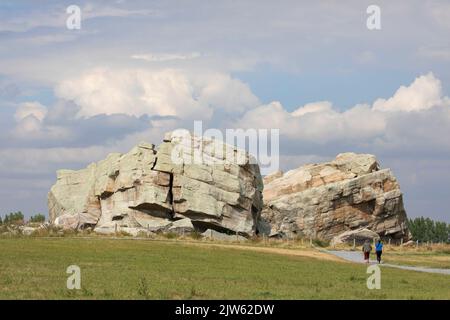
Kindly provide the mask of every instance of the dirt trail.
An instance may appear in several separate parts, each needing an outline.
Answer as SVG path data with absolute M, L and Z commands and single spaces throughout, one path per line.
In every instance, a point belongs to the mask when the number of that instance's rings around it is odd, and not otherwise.
M 415 271 L 431 273 L 445 274 L 450 275 L 450 269 L 434 268 L 423 267 L 415 266 L 407 266 L 392 264 L 381 264 L 380 266 L 386 267 L 399 268 L 399 269 Z M 348 261 L 356 263 L 364 263 L 361 252 L 349 251 L 326 251 L 329 253 Z M 370 260 L 371 264 L 377 264 L 377 262 Z

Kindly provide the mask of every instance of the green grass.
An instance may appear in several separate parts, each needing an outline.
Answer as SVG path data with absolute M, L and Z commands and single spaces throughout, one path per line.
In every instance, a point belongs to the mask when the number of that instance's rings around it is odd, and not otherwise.
M 368 290 L 366 286 L 367 273 L 364 265 L 318 260 L 311 258 L 254 252 L 247 250 L 191 245 L 173 241 L 159 241 L 59 238 L 52 239 L 21 238 L 0 240 L 0 299 L 450 299 L 450 276 L 430 274 L 386 268 L 382 268 L 382 290 Z M 66 267 L 74 264 L 81 268 L 81 290 L 66 290 Z
M 419 266 L 435 268 L 441 268 L 450 269 L 450 251 L 440 251 L 436 250 L 432 251 L 410 251 L 398 251 L 386 252 L 383 257 L 385 262 L 395 264 L 411 266 Z

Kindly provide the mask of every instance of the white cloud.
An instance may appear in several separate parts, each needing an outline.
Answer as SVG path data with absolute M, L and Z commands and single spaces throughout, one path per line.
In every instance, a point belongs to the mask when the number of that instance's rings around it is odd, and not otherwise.
M 245 113 L 241 120 L 234 125 L 238 127 L 251 128 L 277 128 L 284 137 L 290 140 L 301 141 L 320 145 L 335 142 L 345 145 L 351 145 L 355 148 L 370 145 L 384 150 L 389 149 L 414 147 L 419 148 L 419 143 L 423 148 L 436 144 L 443 146 L 450 146 L 450 142 L 447 141 L 450 134 L 450 99 L 443 95 L 440 80 L 431 73 L 419 77 L 408 87 L 401 86 L 390 99 L 377 99 L 373 105 L 363 104 L 357 105 L 342 112 L 333 108 L 330 102 L 325 101 L 307 104 L 292 112 L 288 112 L 279 102 L 275 102 L 255 108 Z
M 209 119 L 212 115 L 214 109 L 220 109 L 226 112 L 244 111 L 259 104 L 258 100 L 244 83 L 225 74 L 208 72 L 198 73 L 172 69 L 156 70 L 152 71 L 140 69 L 111 69 L 99 68 L 84 73 L 81 76 L 62 81 L 55 90 L 57 96 L 66 100 L 72 100 L 81 107 L 79 116 L 88 117 L 100 114 L 105 114 L 109 115 L 119 113 L 138 116 L 145 115 L 174 116 L 186 119 Z
M 197 58 L 201 56 L 199 52 L 192 52 L 194 53 L 182 54 L 167 53 L 151 54 L 136 54 L 131 56 L 132 59 L 142 60 L 150 62 L 163 62 L 177 60 L 189 60 Z
M 149 9 L 131 10 L 107 5 L 106 6 L 102 5 L 97 5 L 93 3 L 88 3 L 81 8 L 81 10 L 83 19 L 90 19 L 102 17 L 118 17 L 139 16 L 143 16 L 156 15 L 159 13 L 155 10 Z
M 14 117 L 16 121 L 16 124 L 12 131 L 12 137 L 20 140 L 31 141 L 60 140 L 66 139 L 71 135 L 69 129 L 62 126 L 46 125 L 43 122 L 48 114 L 48 110 L 47 107 L 38 102 L 24 102 L 16 110 Z
M 241 119 L 235 124 L 236 127 L 247 128 L 283 128 L 283 133 L 291 131 L 296 131 L 296 123 L 294 117 L 287 111 L 283 107 L 280 102 L 275 101 L 265 105 L 260 106 L 245 113 Z M 230 127 L 234 124 L 230 123 Z
M 0 150 L 0 174 L 11 173 L 19 173 L 24 174 L 41 173 L 54 174 L 56 169 L 62 168 L 69 163 L 74 163 L 78 164 L 91 162 L 95 160 L 99 160 L 106 156 L 111 150 L 106 147 L 95 146 L 84 148 L 20 148 L 22 149 L 12 148 L 4 149 Z
M 394 96 L 386 100 L 384 99 L 379 99 L 374 102 L 373 109 L 381 111 L 417 111 L 429 109 L 435 106 L 445 105 L 449 105 L 450 100 L 446 97 L 442 97 L 442 88 L 441 81 L 434 76 L 432 72 L 414 79 L 416 80 L 408 87 L 402 86 L 395 92 Z
M 24 141 L 42 141 L 47 143 L 51 141 L 63 141 L 71 137 L 71 133 L 69 129 L 61 126 L 46 126 L 38 119 L 34 115 L 30 115 L 19 121 L 12 131 L 12 137 Z
M 273 102 L 267 105 L 261 106 L 246 113 L 236 125 L 246 128 L 265 128 L 280 129 L 280 133 L 290 139 L 309 141 L 319 144 L 343 139 L 354 140 L 361 140 L 382 133 L 385 128 L 385 123 L 384 119 L 379 112 L 373 112 L 368 105 L 359 105 L 344 112 L 335 111 L 329 102 L 321 102 L 309 104 L 299 108 L 291 113 L 285 110 L 279 102 Z
M 32 115 L 39 121 L 43 120 L 47 113 L 47 109 L 45 106 L 38 102 L 27 102 L 23 103 L 18 107 L 14 116 L 16 121 L 20 121 L 29 116 Z
M 222 73 L 206 73 L 194 77 L 193 82 L 199 93 L 198 98 L 199 103 L 203 105 L 207 105 L 215 109 L 219 109 L 226 112 L 233 113 L 237 116 L 247 110 L 255 107 L 260 104 L 259 99 L 254 95 L 249 86 L 238 79 L 234 79 L 230 75 Z
M 66 10 L 67 6 L 59 5 L 40 5 L 37 9 L 24 11 L 9 15 L 4 15 L 0 22 L 0 31 L 24 32 L 34 28 L 43 27 L 65 28 L 65 23 L 68 16 Z M 139 16 L 156 15 L 159 13 L 155 10 L 144 9 L 142 10 L 131 10 L 105 5 L 101 5 L 90 3 L 81 6 L 82 21 L 86 21 L 90 19 L 105 17 L 118 17 Z
M 292 116 L 299 117 L 309 113 L 322 112 L 332 111 L 332 106 L 331 102 L 325 101 L 320 101 L 322 102 L 309 103 L 299 108 L 293 112 L 292 111 Z

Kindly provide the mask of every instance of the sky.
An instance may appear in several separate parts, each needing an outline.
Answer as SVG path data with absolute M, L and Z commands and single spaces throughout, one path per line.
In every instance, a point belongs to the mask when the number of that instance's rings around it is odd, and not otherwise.
M 47 193 L 55 182 L 57 169 L 80 169 L 112 152 L 126 152 L 142 140 L 159 145 L 165 132 L 180 128 L 193 129 L 194 120 L 202 120 L 204 128 L 280 129 L 280 166 L 284 171 L 306 164 L 332 160 L 340 152 L 355 152 L 375 154 L 383 168 L 391 168 L 401 184 L 408 217 L 424 216 L 450 222 L 450 211 L 446 202 L 450 197 L 450 45 L 450 2 L 421 0 L 395 1 L 271 1 L 264 0 L 172 1 L 16 1 L 0 0 L 0 215 L 21 209 L 26 216 L 47 212 Z M 370 30 L 367 26 L 367 7 L 373 3 L 380 8 L 380 29 Z M 81 14 L 81 29 L 69 29 L 66 22 L 72 15 L 65 10 L 72 5 L 79 6 Z

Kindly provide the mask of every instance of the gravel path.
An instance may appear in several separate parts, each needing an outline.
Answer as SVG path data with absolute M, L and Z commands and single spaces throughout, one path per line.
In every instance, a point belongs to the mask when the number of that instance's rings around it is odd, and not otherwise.
M 357 263 L 365 263 L 362 256 L 362 253 L 357 251 L 333 251 L 325 250 L 323 251 L 339 257 L 345 260 Z M 434 273 L 445 274 L 450 275 L 450 269 L 428 268 L 424 267 L 402 266 L 403 265 L 386 264 L 382 263 L 381 266 L 384 266 L 397 268 L 407 270 L 423 272 Z M 373 260 L 369 260 L 371 264 L 376 264 L 377 262 Z

